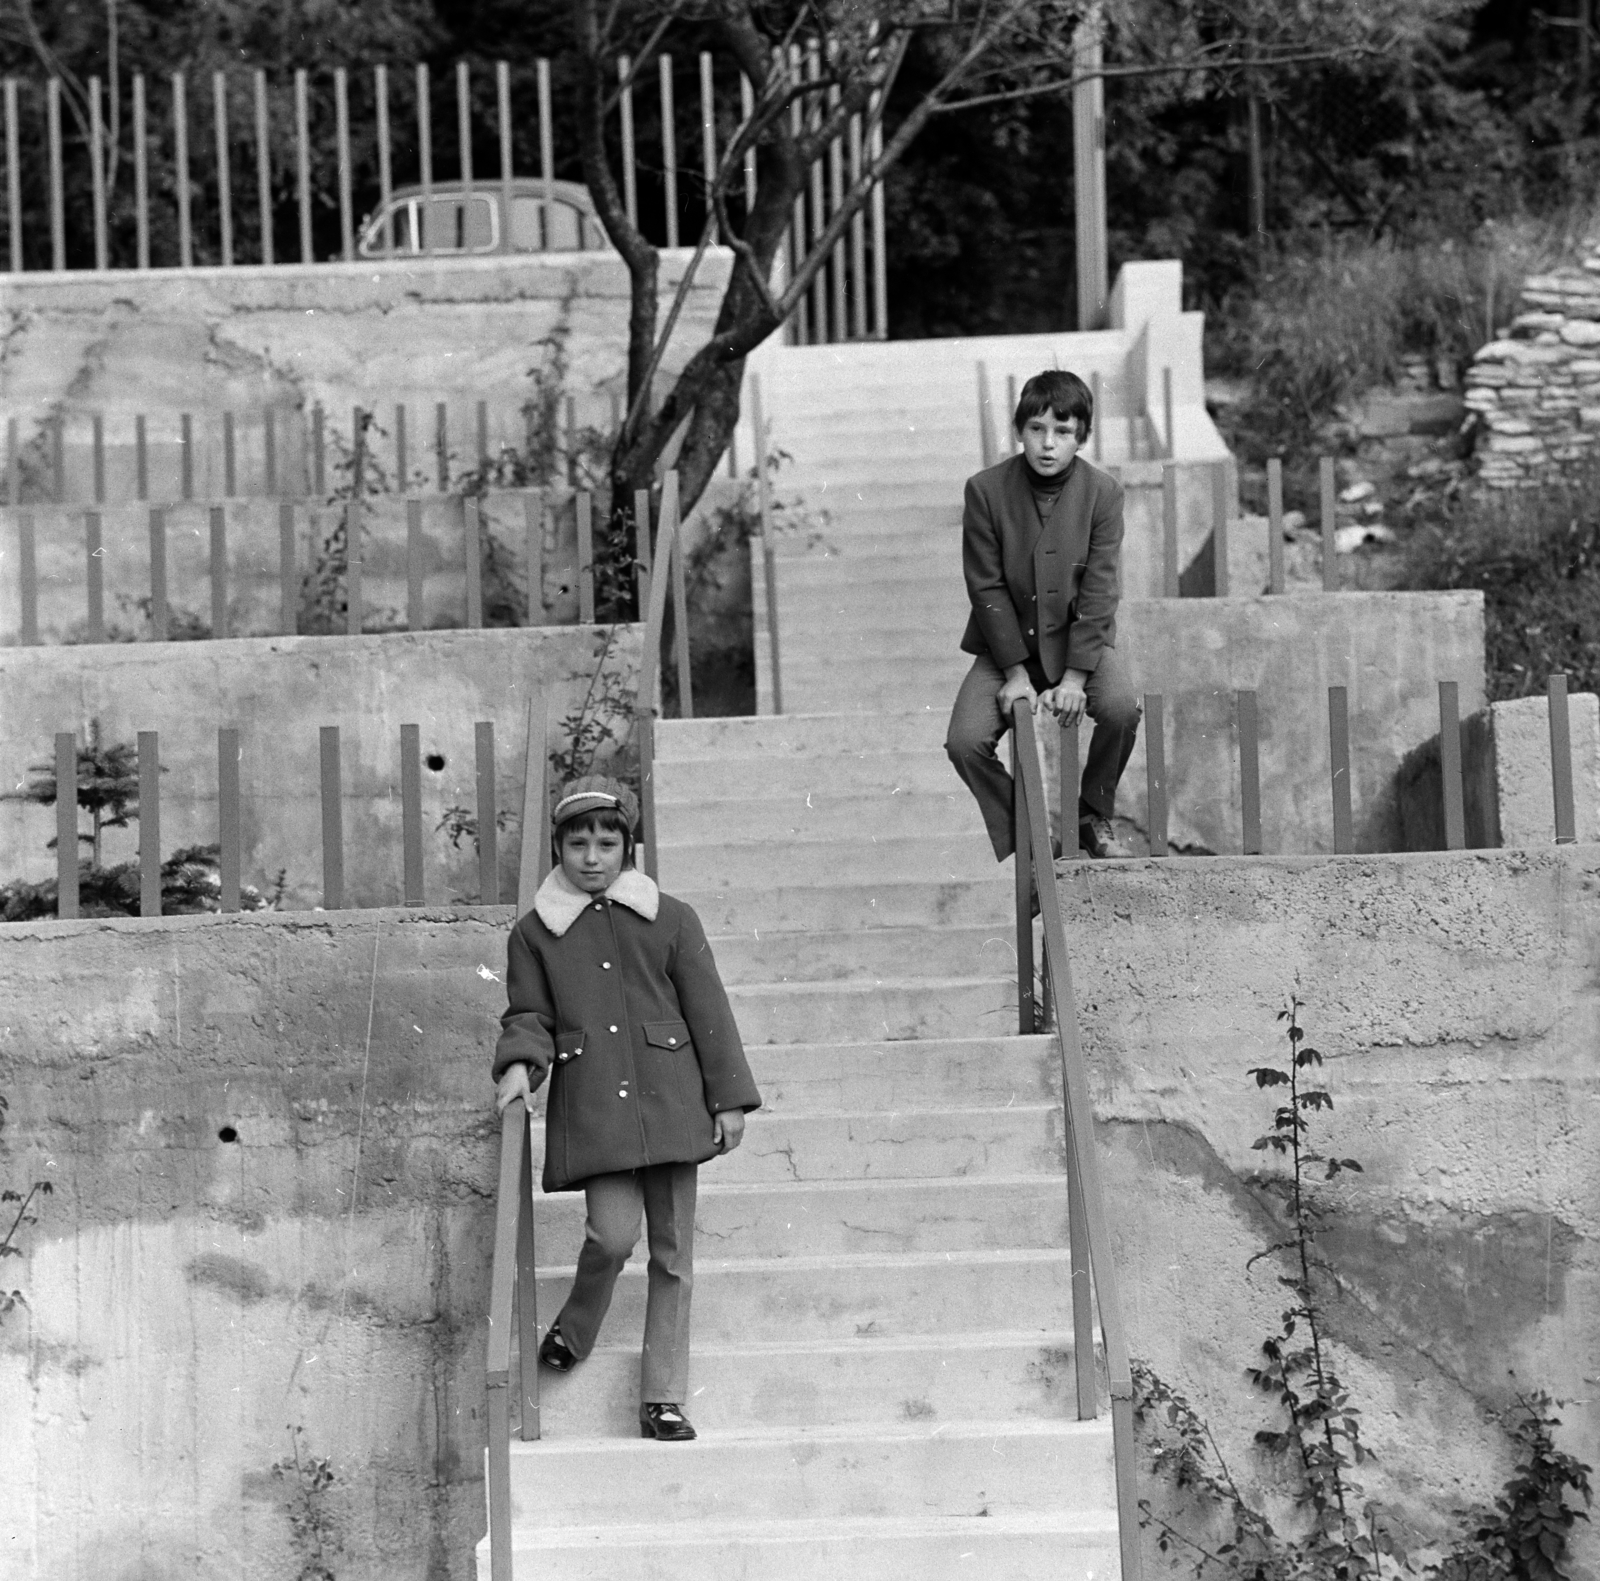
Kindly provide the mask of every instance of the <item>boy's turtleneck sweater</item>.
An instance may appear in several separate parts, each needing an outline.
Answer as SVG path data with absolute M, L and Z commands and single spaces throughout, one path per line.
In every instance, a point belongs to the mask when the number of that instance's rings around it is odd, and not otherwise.
M 1054 507 L 1076 462 L 1076 458 L 1058 473 L 1048 477 L 1036 471 L 1023 455 L 1023 462 L 1025 474 L 1041 524 L 1045 521 Z

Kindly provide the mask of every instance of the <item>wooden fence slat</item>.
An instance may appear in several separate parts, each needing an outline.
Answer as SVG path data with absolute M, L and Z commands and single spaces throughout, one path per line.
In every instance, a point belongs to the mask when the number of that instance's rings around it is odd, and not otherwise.
M 578 492 L 576 503 L 576 523 L 578 558 L 579 624 L 593 624 L 595 620 L 595 590 L 593 556 L 592 499 L 588 490 Z
M 19 555 L 20 637 L 23 646 L 39 645 L 38 614 L 38 583 L 35 517 L 31 511 L 21 511 L 16 516 Z
M 1167 460 L 1162 469 L 1163 523 L 1163 589 L 1165 597 L 1176 598 L 1180 596 L 1180 587 L 1178 500 L 1178 472 L 1176 463 Z
M 1268 505 L 1268 526 L 1269 594 L 1280 595 L 1285 591 L 1283 532 L 1283 495 L 1281 459 L 1274 457 L 1267 461 Z
M 139 731 L 137 735 L 137 760 L 139 784 L 138 819 L 138 853 L 140 877 L 140 916 L 145 917 L 160 917 L 162 910 L 159 737 L 156 731 Z
M 314 262 L 310 176 L 310 149 L 308 83 L 306 69 L 297 68 L 294 75 L 294 96 L 300 261 L 304 264 Z
M 685 566 L 686 553 L 680 532 L 674 535 L 670 563 L 674 617 L 674 642 L 678 683 L 680 719 L 694 718 L 689 618 L 687 608 Z
M 175 169 L 174 178 L 178 208 L 180 266 L 186 269 L 194 266 L 187 111 L 185 78 L 182 72 L 172 73 L 172 108 L 175 137 Z
M 500 59 L 495 66 L 496 86 L 497 128 L 499 139 L 499 161 L 501 226 L 500 247 L 503 252 L 512 252 L 513 180 L 513 132 L 511 115 L 510 70 L 508 62 Z
M 341 795 L 342 791 L 340 729 L 336 726 L 321 726 L 320 731 L 320 779 L 323 869 L 323 905 L 325 910 L 342 910 L 344 905 L 344 857 Z
M 1102 461 L 1103 453 L 1102 431 L 1103 419 L 1103 383 L 1101 374 L 1097 369 L 1090 374 L 1091 390 L 1091 452 L 1093 461 L 1098 464 Z
M 231 178 L 231 161 L 226 74 L 217 70 L 213 75 L 215 153 L 218 187 L 220 264 L 224 267 L 232 267 L 234 260 Z
M 976 365 L 980 465 L 985 469 L 994 465 L 997 460 L 991 409 L 991 391 L 988 367 L 985 361 L 979 360 Z
M 98 511 L 85 512 L 87 639 L 92 644 L 104 643 L 105 639 L 104 614 L 104 551 L 102 535 L 102 517 Z
M 478 400 L 476 409 L 477 429 L 477 467 L 487 476 L 490 462 L 488 409 L 488 401 Z
M 659 879 L 659 867 L 657 857 L 657 829 L 654 800 L 653 772 L 654 768 L 654 701 L 641 693 L 641 702 L 634 719 L 634 733 L 638 743 L 641 791 L 641 851 L 635 859 L 642 857 L 644 872 L 653 879 Z
M 526 625 L 531 627 L 544 625 L 544 608 L 543 593 L 544 579 L 543 556 L 545 497 L 542 489 L 535 493 L 524 496 L 525 567 L 525 583 L 527 604 Z
M 1018 405 L 1018 382 L 1015 375 L 1008 373 L 1006 377 L 1006 399 L 1001 418 L 1001 426 L 1005 435 L 1007 455 L 1015 455 L 1021 447 L 1015 418 Z
M 284 634 L 291 635 L 297 633 L 299 592 L 295 545 L 295 522 L 293 501 L 286 497 L 278 501 L 279 552 L 280 626 Z
M 1331 784 L 1333 815 L 1333 841 L 1335 854 L 1348 854 L 1353 848 L 1351 777 L 1347 687 L 1331 686 L 1328 693 Z
M 423 844 L 421 801 L 421 770 L 420 727 L 415 724 L 402 724 L 400 730 L 403 872 L 403 903 L 408 906 L 424 905 Z
M 7 77 L 4 84 L 6 143 L 8 234 L 11 272 L 22 272 L 24 266 L 22 214 L 18 85 L 16 79 Z M 142 79 L 136 78 L 136 95 L 142 96 Z
M 1567 677 L 1564 672 L 1554 672 L 1547 678 L 1547 692 L 1556 844 L 1576 843 L 1576 826 Z
M 648 603 L 652 556 L 650 528 L 650 492 L 647 488 L 634 491 L 634 541 L 636 594 L 640 619 L 644 618 Z
M 20 505 L 21 491 L 20 429 L 19 419 L 12 417 L 7 420 L 7 448 L 6 481 L 8 503 L 13 510 Z
M 479 629 L 483 626 L 481 540 L 479 502 L 475 496 L 462 497 L 463 545 L 465 572 L 466 624 L 469 629 Z
M 166 519 L 165 511 L 159 508 L 151 508 L 148 519 L 150 571 L 150 627 L 152 640 L 165 641 L 169 639 L 169 606 Z
M 312 493 L 319 500 L 326 498 L 326 449 L 325 414 L 321 403 L 316 403 L 313 409 L 312 418 Z
M 106 496 L 104 428 L 103 415 L 95 414 L 92 420 L 92 476 L 93 498 L 96 504 L 104 504 Z
M 1145 693 L 1144 698 L 1144 730 L 1146 749 L 1149 856 L 1166 858 L 1169 844 L 1168 792 L 1164 744 L 1164 696 L 1159 693 Z
M 1060 836 L 1064 855 L 1075 858 L 1083 853 L 1079 836 L 1080 818 L 1081 762 L 1078 725 L 1063 723 L 1060 728 Z
M 1443 825 L 1446 850 L 1462 849 L 1465 845 L 1463 768 L 1458 682 L 1441 680 L 1438 684 L 1440 727 L 1440 762 Z
M 446 402 L 438 402 L 435 408 L 435 455 L 438 493 L 448 492 L 450 474 L 448 440 L 448 408 Z
M 345 262 L 353 261 L 355 256 L 349 109 L 347 68 L 341 66 L 334 69 L 337 178 L 341 244 L 341 255 Z
M 515 904 L 519 915 L 531 909 L 538 888 L 550 871 L 551 863 L 549 732 L 549 696 L 541 690 L 533 690 L 529 696 L 521 823 L 522 839 Z
M 220 727 L 218 731 L 218 812 L 220 908 L 223 913 L 237 913 L 241 908 L 242 847 L 242 819 L 240 773 L 240 731 L 235 727 Z
M 77 742 L 75 732 L 57 732 L 55 738 L 56 822 L 58 901 L 57 916 L 63 920 L 79 917 L 78 816 L 77 793 Z
M 147 431 L 146 417 L 139 413 L 135 418 L 135 478 L 136 498 L 141 502 L 149 500 L 149 477 Z
M 1228 538 L 1229 528 L 1228 470 L 1225 461 L 1211 464 L 1213 572 L 1213 592 L 1215 597 L 1229 597 L 1231 589 Z
M 1163 444 L 1165 457 L 1171 459 L 1176 457 L 1176 444 L 1172 371 L 1170 367 L 1163 367 L 1162 375 L 1163 425 Z
M 1336 552 L 1336 511 L 1337 499 L 1335 463 L 1333 458 L 1324 456 L 1319 461 L 1319 496 L 1323 590 L 1334 591 L 1339 587 L 1339 571 Z
M 235 429 L 234 412 L 226 411 L 222 414 L 223 436 L 223 467 L 224 471 L 223 490 L 224 498 L 234 498 L 238 492 L 237 479 Z
M 103 120 L 101 82 L 99 76 L 90 76 L 88 83 L 89 110 L 90 114 L 89 147 L 91 170 L 91 193 L 95 270 L 106 271 L 109 263 L 109 243 L 107 223 L 107 199 L 104 157 L 105 138 Z
M 379 186 L 379 213 L 387 211 L 393 192 L 392 157 L 392 136 L 389 112 L 388 66 L 380 64 L 374 67 L 374 93 Z M 386 257 L 393 254 L 394 229 L 393 220 L 385 218 L 383 225 L 381 248 Z
M 194 451 L 192 418 L 190 414 L 180 414 L 180 496 L 185 502 L 194 498 Z
M 351 492 L 345 510 L 346 546 L 346 635 L 361 635 L 364 617 L 363 554 L 366 430 L 365 413 L 357 406 L 352 413 Z
M 415 67 L 415 86 L 417 114 L 420 199 L 417 233 L 411 240 L 415 248 L 423 253 L 432 253 L 433 233 L 431 209 L 433 182 L 431 95 L 429 68 L 425 63 Z
M 133 78 L 133 100 L 132 119 L 136 240 L 136 268 L 147 271 L 150 266 L 150 235 L 147 101 L 144 74 L 135 74 Z
M 278 465 L 276 412 L 271 406 L 263 411 L 263 492 L 269 499 L 278 493 Z
M 1242 852 L 1247 855 L 1262 854 L 1262 840 L 1259 755 L 1259 725 L 1257 693 L 1253 690 L 1238 690 L 1236 694 L 1236 713 L 1239 749 L 1242 839 Z
M 630 224 L 636 227 L 638 223 L 637 180 L 633 109 L 632 64 L 630 57 L 622 55 L 618 59 L 620 129 L 623 167 L 625 211 Z
M 209 572 L 211 607 L 211 634 L 213 638 L 222 639 L 228 636 L 227 539 L 226 507 L 215 505 L 209 509 Z
M 477 840 L 479 869 L 479 904 L 499 905 L 497 804 L 496 791 L 494 726 L 492 721 L 477 721 L 475 727 Z
M 422 501 L 412 496 L 406 502 L 407 539 L 406 546 L 407 607 L 407 629 L 414 632 L 424 628 L 424 594 Z
M 261 263 L 269 266 L 274 263 L 274 250 L 270 131 L 266 75 L 262 68 L 254 71 L 254 94 L 257 200 L 260 231 Z
M 65 248 L 63 162 L 59 79 L 53 76 L 46 82 L 46 96 L 49 194 L 52 260 L 52 271 L 61 272 L 66 268 Z
M 394 427 L 395 455 L 395 487 L 398 492 L 410 493 L 410 487 L 407 421 L 407 410 L 404 403 L 398 403 L 395 408 Z
M 67 495 L 65 473 L 64 427 L 65 419 L 63 414 L 57 413 L 50 422 L 49 428 L 52 468 L 52 497 L 57 504 L 66 504 Z
M 679 232 L 675 111 L 672 56 L 663 51 L 658 57 L 658 64 L 666 234 L 666 245 L 670 248 L 679 247 Z

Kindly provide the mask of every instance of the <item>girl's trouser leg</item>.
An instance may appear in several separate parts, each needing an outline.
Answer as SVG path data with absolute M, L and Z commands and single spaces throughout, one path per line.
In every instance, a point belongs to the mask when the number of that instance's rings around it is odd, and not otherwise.
M 572 1289 L 558 1317 L 562 1335 L 575 1356 L 581 1359 L 590 1354 L 612 1298 L 617 1278 L 638 1239 L 645 1194 L 637 1171 L 625 1171 L 591 1177 L 585 1184 L 586 1206 L 586 1232 Z
M 653 1165 L 640 1171 L 649 1247 L 648 1293 L 641 1372 L 641 1402 L 683 1402 L 687 1399 L 697 1171 L 695 1163 Z

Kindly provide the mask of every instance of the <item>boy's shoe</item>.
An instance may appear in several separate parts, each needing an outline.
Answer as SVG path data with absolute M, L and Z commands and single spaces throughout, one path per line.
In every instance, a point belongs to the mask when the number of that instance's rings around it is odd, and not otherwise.
M 539 1348 L 539 1361 L 557 1372 L 570 1372 L 578 1363 L 579 1359 L 566 1344 L 557 1321 L 551 1324 Z
M 698 1436 L 678 1404 L 666 1402 L 648 1402 L 640 1405 L 639 1416 L 641 1437 L 666 1442 L 679 1442 L 693 1440 Z
M 1098 816 L 1080 820 L 1079 829 L 1079 843 L 1084 853 L 1095 859 L 1124 859 L 1133 857 L 1133 853 L 1118 837 L 1110 819 Z

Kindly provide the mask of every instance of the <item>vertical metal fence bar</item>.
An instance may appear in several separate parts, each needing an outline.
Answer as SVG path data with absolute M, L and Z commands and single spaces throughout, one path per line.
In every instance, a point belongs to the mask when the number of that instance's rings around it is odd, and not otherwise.
M 1333 813 L 1333 842 L 1335 854 L 1348 854 L 1353 848 L 1351 777 L 1347 687 L 1332 686 L 1328 694 L 1332 805 Z
M 400 730 L 403 872 L 403 905 L 414 906 L 424 905 L 423 842 L 421 807 L 421 773 L 420 730 L 417 724 L 402 724 Z
M 225 913 L 237 913 L 241 908 L 240 899 L 242 868 L 240 761 L 240 731 L 234 727 L 220 727 L 218 731 L 218 811 L 220 910 Z
M 658 58 L 666 237 L 666 247 L 675 248 L 679 245 L 679 221 L 677 205 L 677 157 L 672 55 L 664 51 Z
M 1259 753 L 1259 725 L 1257 693 L 1253 690 L 1238 690 L 1236 694 L 1236 710 L 1239 750 L 1242 839 L 1242 852 L 1247 855 L 1261 854 L 1262 844 Z
M 1333 457 L 1321 457 L 1319 465 L 1319 492 L 1322 570 L 1322 584 L 1325 591 L 1337 591 L 1340 582 L 1336 551 L 1336 486 L 1335 463 Z
M 810 170 L 810 226 L 806 244 L 807 253 L 816 247 L 826 226 L 825 167 L 823 157 L 813 161 Z M 823 342 L 841 338 L 837 325 L 830 323 L 828 317 L 827 276 L 825 267 L 814 277 L 812 288 L 812 308 L 816 341 Z M 809 132 L 818 131 L 823 121 L 823 95 L 814 88 L 807 101 L 806 125 Z M 816 40 L 811 40 L 806 49 L 806 79 L 815 86 L 820 80 L 822 72 L 821 52 Z
M 254 71 L 254 95 L 257 197 L 261 239 L 260 243 L 261 263 L 271 266 L 274 262 L 273 210 L 272 201 L 270 136 L 266 76 L 264 69 Z
M 278 467 L 275 410 L 268 406 L 263 413 L 263 493 L 270 498 L 278 492 Z
M 289 635 L 296 634 L 298 621 L 298 578 L 296 561 L 294 505 L 292 499 L 285 497 L 278 502 L 280 626 L 283 633 Z
M 1267 461 L 1268 503 L 1268 528 L 1269 594 L 1282 595 L 1285 590 L 1283 535 L 1283 502 L 1282 463 L 1280 458 L 1274 457 Z
M 395 408 L 394 425 L 395 460 L 395 486 L 399 492 L 410 492 L 407 420 L 407 410 L 404 403 L 398 403 Z
M 438 492 L 444 493 L 448 490 L 450 477 L 448 439 L 448 408 L 446 402 L 438 402 L 435 409 L 435 449 Z
M 752 372 L 748 376 L 750 391 L 752 437 L 757 485 L 757 504 L 765 589 L 765 610 L 768 628 L 772 705 L 774 715 L 783 714 L 783 695 L 776 556 L 772 530 L 770 480 L 766 463 L 769 439 L 762 402 L 759 376 Z
M 322 726 L 320 730 L 320 772 L 324 910 L 341 910 L 344 905 L 344 868 L 340 731 L 338 726 Z
M 138 413 L 135 417 L 135 482 L 136 498 L 141 501 L 147 501 L 149 496 L 148 450 L 146 417 Z
M 887 339 L 887 267 L 885 200 L 882 180 L 874 183 L 871 196 L 873 262 L 874 338 Z M 871 111 L 873 125 L 870 143 L 870 158 L 874 167 L 883 156 L 883 132 L 879 109 L 881 95 L 875 94 Z
M 105 641 L 102 518 L 98 511 L 85 512 L 87 636 L 87 641 L 94 645 Z
M 462 497 L 463 543 L 465 574 L 466 624 L 469 629 L 480 629 L 483 623 L 479 502 L 477 497 Z
M 630 225 L 637 226 L 637 181 L 633 110 L 632 63 L 627 55 L 618 58 L 618 73 L 620 88 L 619 108 L 623 166 L 625 211 Z
M 743 165 L 745 211 L 746 217 L 755 206 L 757 187 L 757 169 L 755 147 L 753 141 L 745 151 Z M 753 87 L 748 77 L 741 72 L 740 84 L 741 123 L 749 123 L 754 111 L 754 94 Z
M 1220 598 L 1230 596 L 1231 588 L 1228 535 L 1229 531 L 1228 470 L 1225 462 L 1216 462 L 1210 467 L 1213 564 L 1213 595 Z
M 150 237 L 147 111 L 145 80 L 143 74 L 136 74 L 133 79 L 133 97 L 132 120 L 136 241 L 136 268 L 147 271 L 150 266 Z
M 169 639 L 168 571 L 166 521 L 165 511 L 159 508 L 151 508 L 148 521 L 150 564 L 150 624 L 152 640 L 165 642 Z
M 225 498 L 233 498 L 237 493 L 236 441 L 234 412 L 226 411 L 222 414 L 223 434 L 223 490 Z
M 805 253 L 807 203 L 804 180 L 796 184 L 786 250 L 788 272 L 785 284 L 797 274 Z M 821 338 L 809 323 L 809 301 L 802 294 L 796 301 L 790 324 L 795 344 L 805 344 Z M 797 92 L 790 102 L 790 136 L 797 142 L 805 135 L 804 110 Z M 798 45 L 790 44 L 787 53 L 787 72 L 789 87 L 796 88 L 801 80 L 801 55 Z M 779 53 L 777 60 L 785 58 Z
M 1168 854 L 1168 788 L 1165 758 L 1164 723 L 1164 696 L 1159 693 L 1146 693 L 1144 697 L 1144 730 L 1146 749 L 1149 856 L 1165 858 Z
M 345 261 L 353 261 L 355 256 L 353 223 L 352 172 L 350 137 L 347 68 L 337 67 L 334 72 L 337 176 L 341 245 L 341 255 Z
M 848 254 L 846 237 L 841 237 L 832 250 L 829 262 L 832 290 L 832 315 L 833 337 L 837 342 L 849 339 L 847 264 Z M 830 215 L 836 215 L 844 204 L 844 142 L 836 136 L 830 141 L 828 155 L 830 190 Z M 827 107 L 830 117 L 837 109 L 843 95 L 836 84 L 828 90 Z
M 59 919 L 73 919 L 79 916 L 78 818 L 77 795 L 77 745 L 75 732 L 56 732 L 55 739 L 56 822 L 58 900 L 57 915 Z
M 211 633 L 214 638 L 220 639 L 228 637 L 227 600 L 227 547 L 226 512 L 224 506 L 214 505 L 209 510 L 209 570 L 211 613 Z
M 392 255 L 394 235 L 393 219 L 387 213 L 393 192 L 392 169 L 392 139 L 389 111 L 388 71 L 386 66 L 380 64 L 374 68 L 374 88 L 379 186 L 379 213 L 387 216 L 383 219 L 381 249 L 385 256 Z
M 233 266 L 233 226 L 231 204 L 231 165 L 226 76 L 220 71 L 213 73 L 213 86 L 219 219 L 220 261 L 223 267 Z
M 104 422 L 102 414 L 95 414 L 92 419 L 92 484 L 94 501 L 98 504 L 105 502 L 106 494 L 105 469 Z
M 476 805 L 480 904 L 495 905 L 500 903 L 499 891 L 494 726 L 492 721 L 479 721 L 475 723 Z
M 35 519 L 32 511 L 20 511 L 16 516 L 18 540 L 20 610 L 19 631 L 21 645 L 26 646 L 39 645 L 38 616 L 38 581 Z
M 424 616 L 423 609 L 424 587 L 423 562 L 422 501 L 413 497 L 406 500 L 407 537 L 406 554 L 407 599 L 407 629 L 414 632 L 423 629 Z
M 1176 598 L 1180 596 L 1180 582 L 1178 520 L 1177 465 L 1169 460 L 1163 464 L 1162 473 L 1163 517 L 1163 589 L 1165 597 Z
M 1555 839 L 1557 844 L 1572 844 L 1576 842 L 1576 827 L 1567 676 L 1564 672 L 1554 672 L 1547 678 L 1547 695 L 1554 809 Z
M 1451 681 L 1438 682 L 1440 726 L 1440 759 L 1442 814 L 1446 850 L 1462 849 L 1465 845 L 1463 772 L 1458 683 Z
M 1030 829 L 1019 757 L 1022 749 L 1014 729 L 1010 734 L 1010 753 L 1013 784 L 1013 819 L 1015 832 L 1014 865 L 1014 897 L 1016 932 L 1018 1023 L 1020 1035 L 1033 1035 L 1037 1027 L 1034 987 L 1034 961 L 1032 921 L 1034 892 Z
M 352 413 L 352 446 L 351 493 L 346 505 L 346 635 L 359 636 L 362 631 L 364 614 L 362 537 L 364 524 L 365 446 L 365 413 L 357 406 Z
M 702 176 L 705 188 L 705 206 L 708 214 L 714 212 L 713 190 L 716 178 L 717 162 L 713 62 L 710 52 L 701 51 L 699 55 L 699 70 Z M 714 223 L 711 238 L 713 242 L 720 240 L 720 230 Z
M 866 212 L 859 207 L 850 222 L 850 270 L 853 317 L 852 331 L 856 339 L 865 340 L 868 330 L 868 297 L 866 263 Z M 863 132 L 861 116 L 857 113 L 849 119 L 849 185 L 853 192 L 859 187 L 863 168 Z
M 109 254 L 107 214 L 106 172 L 103 160 L 104 136 L 102 109 L 101 83 L 98 76 L 90 76 L 88 83 L 90 126 L 89 147 L 91 167 L 91 183 L 95 260 L 96 271 L 103 271 L 108 268 Z
M 549 250 L 552 242 L 552 220 L 554 197 L 553 112 L 549 60 L 541 57 L 536 62 L 541 179 L 543 184 L 543 201 L 541 207 L 540 244 L 541 250 Z M 578 242 L 580 249 L 586 244 L 580 223 Z
M 7 77 L 4 84 L 6 143 L 8 233 L 11 272 L 21 272 L 24 268 L 20 158 L 20 142 L 18 85 L 15 79 Z M 142 103 L 142 78 L 135 78 L 136 103 Z M 142 119 L 136 123 L 136 148 L 142 148 Z
M 175 140 L 175 179 L 178 210 L 180 266 L 187 269 L 194 266 L 186 93 L 184 73 L 172 73 L 172 106 Z
M 433 246 L 432 186 L 433 182 L 431 91 L 428 66 L 420 63 L 415 70 L 417 109 L 420 199 L 416 231 L 412 244 L 420 252 L 431 253 Z
M 310 148 L 308 78 L 305 68 L 297 68 L 294 75 L 294 96 L 296 151 L 296 165 L 300 258 L 302 265 L 314 262 L 310 176 Z
M 159 917 L 162 913 L 159 735 L 154 731 L 139 731 L 137 735 L 137 761 L 139 785 L 138 818 L 139 822 L 138 849 L 140 880 L 140 917 Z
M 592 519 L 592 497 L 588 490 L 578 492 L 576 499 L 576 524 L 578 563 L 579 623 L 585 625 L 595 623 L 595 597 Z
M 66 266 L 64 216 L 63 162 L 59 79 L 52 76 L 46 84 L 49 195 L 52 257 L 51 270 L 62 273 Z
M 192 418 L 190 414 L 180 414 L 180 496 L 185 502 L 194 498 L 194 455 Z
M 541 488 L 536 494 L 529 494 L 524 496 L 525 578 L 527 606 L 526 625 L 530 627 L 543 625 L 543 566 L 544 492 Z
M 513 144 L 511 114 L 510 71 L 508 62 L 501 60 L 496 65 L 497 118 L 499 139 L 501 238 L 501 251 L 508 252 L 513 251 Z
M 1062 723 L 1060 730 L 1060 835 L 1064 855 L 1074 858 L 1082 854 L 1080 834 L 1081 762 L 1079 728 L 1077 724 Z
M 461 247 L 463 251 L 467 250 L 467 229 L 474 186 L 470 84 L 469 66 L 465 60 L 458 60 L 456 67 L 456 88 L 460 179 L 463 197 Z

